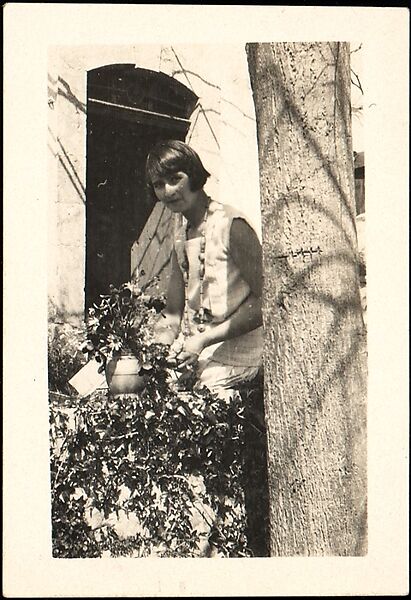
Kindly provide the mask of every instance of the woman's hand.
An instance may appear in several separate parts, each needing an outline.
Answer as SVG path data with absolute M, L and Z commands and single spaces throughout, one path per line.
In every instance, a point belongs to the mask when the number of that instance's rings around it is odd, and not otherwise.
M 205 336 L 200 334 L 201 335 L 194 335 L 186 338 L 182 347 L 176 355 L 175 358 L 177 363 L 177 367 L 180 371 L 188 368 L 192 368 L 197 362 L 200 354 L 205 347 Z

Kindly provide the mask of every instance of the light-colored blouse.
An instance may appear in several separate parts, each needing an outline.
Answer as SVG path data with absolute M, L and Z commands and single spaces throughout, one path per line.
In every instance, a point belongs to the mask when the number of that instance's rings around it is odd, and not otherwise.
M 248 222 L 244 214 L 232 207 L 211 200 L 208 209 L 208 217 L 205 223 L 205 273 L 203 281 L 203 307 L 208 309 L 212 315 L 211 325 L 205 324 L 206 328 L 226 320 L 246 301 L 252 291 L 242 276 L 230 253 L 230 232 L 233 219 L 241 218 Z M 262 326 L 247 333 L 207 347 L 199 358 L 205 358 L 228 365 L 249 367 L 261 365 L 262 357 L 263 335 Z M 188 320 L 193 333 L 197 332 L 197 324 L 193 319 L 195 313 L 200 307 L 199 255 L 201 238 L 186 239 L 186 219 L 182 216 L 176 226 L 174 246 L 181 270 L 186 254 L 189 267 L 189 275 L 187 291 L 188 305 Z

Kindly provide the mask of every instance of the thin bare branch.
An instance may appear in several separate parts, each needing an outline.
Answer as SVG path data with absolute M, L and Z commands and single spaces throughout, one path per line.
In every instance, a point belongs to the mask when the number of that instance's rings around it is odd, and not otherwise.
M 363 88 L 362 88 L 360 80 L 358 76 L 352 68 L 351 67 L 351 72 L 354 77 L 355 77 L 356 81 L 355 82 L 351 76 L 351 83 L 357 87 L 359 90 L 360 88 L 361 93 L 364 94 Z
M 362 42 L 357 48 L 351 51 L 350 50 L 350 54 L 352 54 L 357 52 L 361 50 L 362 48 Z

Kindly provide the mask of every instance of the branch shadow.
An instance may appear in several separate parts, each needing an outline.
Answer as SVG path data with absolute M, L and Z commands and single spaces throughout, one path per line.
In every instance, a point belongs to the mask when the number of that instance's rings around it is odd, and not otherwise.
M 299 108 L 294 100 L 290 90 L 283 81 L 283 75 L 280 68 L 273 59 L 259 74 L 259 79 L 267 78 L 274 80 L 277 92 L 284 102 L 283 109 L 277 117 L 277 122 L 284 118 L 286 112 L 288 112 L 292 121 L 304 134 L 305 139 L 308 141 L 313 151 L 322 164 L 329 179 L 333 186 L 338 192 L 341 201 L 346 211 L 353 226 L 355 226 L 355 215 L 350 205 L 349 199 L 339 180 L 338 174 L 333 166 L 326 158 L 316 137 L 310 129 L 305 126 L 303 116 Z M 270 148 L 274 146 L 274 130 L 273 130 L 267 144 Z M 345 127 L 345 131 L 348 132 L 348 124 L 344 119 Z M 343 89 L 339 87 L 339 93 Z
M 197 106 L 200 112 L 202 113 L 212 135 L 218 149 L 220 151 L 220 145 L 218 139 L 210 122 L 207 115 L 205 110 L 200 101 L 199 103 L 198 101 Z M 185 77 L 190 88 L 194 93 L 194 89 L 190 79 L 188 76 L 188 72 L 183 65 L 178 55 L 173 47 L 171 46 L 171 50 L 181 70 L 181 72 Z
M 323 256 L 315 261 L 310 262 L 307 266 L 295 274 L 288 263 L 283 266 L 283 271 L 287 280 L 286 284 L 281 289 L 277 287 L 276 300 L 277 306 L 283 306 L 285 297 L 292 293 L 302 290 L 307 294 L 307 283 L 311 276 L 315 275 L 316 271 L 324 267 L 330 267 L 337 264 L 350 267 L 354 269 L 358 270 L 358 262 L 354 259 L 353 255 L 347 252 L 341 252 Z M 333 298 L 331 302 L 335 302 L 338 306 L 338 300 Z M 265 261 L 269 260 L 266 254 Z
M 86 203 L 86 191 L 84 185 L 83 185 L 74 165 L 70 159 L 66 150 L 59 138 L 55 137 L 49 126 L 48 129 L 49 133 L 54 143 L 60 147 L 61 152 L 53 148 L 50 143 L 46 143 L 52 155 L 58 159 L 78 196 L 85 205 Z
M 255 122 L 255 118 L 254 117 L 247 114 L 236 104 L 233 102 L 222 97 L 221 100 L 221 102 L 223 102 L 232 106 L 239 111 L 242 115 L 243 116 L 249 120 Z
M 186 69 L 180 68 L 182 69 L 173 70 L 171 74 L 171 77 L 176 77 L 174 76 L 181 74 L 185 74 L 183 75 L 189 74 L 197 78 L 209 86 L 216 89 L 221 90 L 221 87 L 207 80 L 196 72 Z
M 80 187 L 84 197 L 85 197 L 86 190 L 77 172 L 77 171 L 68 154 L 60 139 L 58 137 L 57 139 L 58 145 L 59 145 L 64 156 L 70 167 L 79 187 Z
M 166 229 L 162 236 L 159 232 L 159 228 L 167 208 L 163 206 L 158 218 L 153 234 L 149 240 L 149 242 L 146 246 L 138 262 L 138 267 L 142 264 L 148 252 L 153 241 L 156 240 L 160 248 L 165 240 L 170 236 L 170 232 L 172 229 L 173 225 L 171 216 L 169 217 Z
M 64 88 L 58 87 L 58 95 L 60 95 L 70 102 L 76 109 L 84 114 L 88 113 L 86 109 L 86 104 L 80 101 L 74 94 L 71 89 L 69 84 L 60 76 L 58 78 L 58 82 L 61 83 Z
M 347 438 L 348 447 L 351 447 L 350 437 L 355 429 L 360 431 L 360 437 L 364 437 L 366 430 L 366 415 L 359 412 L 364 421 L 352 423 L 351 419 L 358 417 L 352 402 L 356 403 L 356 399 L 349 395 L 344 384 L 353 365 L 358 361 L 359 353 L 365 353 L 366 336 L 362 316 L 362 310 L 359 290 L 354 289 L 347 295 L 336 297 L 328 292 L 320 292 L 305 285 L 313 270 L 323 267 L 328 269 L 337 261 L 352 268 L 356 266 L 351 256 L 343 252 L 326 257 L 326 263 L 309 266 L 296 276 L 291 275 L 286 291 L 302 294 L 315 304 L 321 304 L 331 308 L 334 314 L 328 329 L 319 342 L 317 370 L 308 380 L 306 364 L 297 352 L 293 356 L 293 366 L 306 383 L 304 395 L 305 404 L 296 408 L 299 426 L 284 432 L 281 437 L 272 432 L 275 437 L 275 445 L 280 449 L 271 459 L 271 469 L 269 485 L 272 493 L 277 485 L 277 478 L 284 477 L 284 471 L 289 473 L 288 488 L 285 493 L 289 495 L 290 506 L 308 493 L 305 481 L 297 481 L 301 471 L 289 469 L 290 465 L 299 464 L 298 455 L 302 452 L 307 441 L 301 432 L 305 432 L 309 439 L 315 439 L 328 405 L 323 405 L 336 382 L 342 383 L 340 407 L 351 403 L 352 410 L 341 411 L 348 422 L 342 424 Z M 344 485 L 343 479 L 358 469 L 365 469 L 365 464 L 356 464 L 352 455 L 347 455 L 337 470 L 331 474 L 335 483 L 339 481 L 339 493 L 345 497 L 348 508 L 348 519 L 352 518 L 356 520 L 357 537 L 348 555 L 363 555 L 366 544 L 367 516 L 366 511 L 366 497 L 361 500 L 361 509 L 358 511 L 358 497 L 352 496 L 359 491 L 352 492 L 352 485 Z M 346 318 L 357 324 L 349 333 L 344 343 L 345 351 L 335 360 L 329 358 L 336 355 L 336 350 L 340 344 L 340 337 L 345 328 Z M 278 392 L 273 381 L 270 381 L 270 370 L 267 370 L 265 397 L 269 407 L 277 398 L 269 399 Z M 334 554 L 343 555 L 347 553 L 344 542 L 335 541 L 337 550 Z M 271 370 L 275 371 L 276 356 L 266 356 Z M 279 301 L 277 311 L 291 310 Z M 362 374 L 365 383 L 366 373 L 366 366 Z M 271 549 L 277 555 L 280 549 Z M 281 463 L 287 461 L 287 468 Z M 282 315 L 278 322 L 284 321 Z M 281 488 L 284 494 L 284 482 Z M 308 546 L 305 551 L 310 554 Z M 279 290 L 278 295 L 285 291 Z M 327 340 L 324 345 L 322 339 Z M 273 440 L 269 446 L 273 447 Z

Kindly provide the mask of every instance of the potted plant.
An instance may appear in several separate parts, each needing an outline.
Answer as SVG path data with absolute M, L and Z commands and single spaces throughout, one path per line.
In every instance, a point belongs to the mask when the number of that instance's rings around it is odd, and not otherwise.
M 145 387 L 149 374 L 156 368 L 165 366 L 168 347 L 154 342 L 153 335 L 153 326 L 165 304 L 163 296 L 150 294 L 148 290 L 153 282 L 142 289 L 137 282 L 131 281 L 117 287 L 110 285 L 108 294 L 101 295 L 100 304 L 94 304 L 88 311 L 86 326 L 86 339 L 82 346 L 82 351 L 100 364 L 99 372 L 105 371 L 108 387 L 113 395 L 124 394 L 134 394 Z

